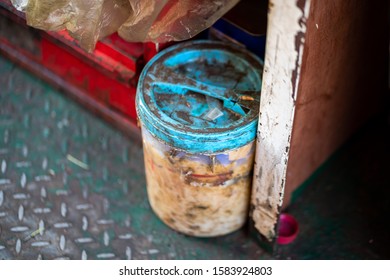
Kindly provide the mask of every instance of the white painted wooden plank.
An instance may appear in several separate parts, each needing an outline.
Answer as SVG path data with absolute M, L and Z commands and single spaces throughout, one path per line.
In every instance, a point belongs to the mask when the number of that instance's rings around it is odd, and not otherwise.
M 261 99 L 257 142 L 251 203 L 252 204 L 251 215 L 255 229 L 259 232 L 261 237 L 271 243 L 276 237 L 276 227 L 283 198 L 287 166 L 296 100 L 297 98 L 300 73 L 306 28 L 306 21 L 309 12 L 310 0 L 287 1 L 283 0 L 270 0 L 269 8 L 266 50 Z

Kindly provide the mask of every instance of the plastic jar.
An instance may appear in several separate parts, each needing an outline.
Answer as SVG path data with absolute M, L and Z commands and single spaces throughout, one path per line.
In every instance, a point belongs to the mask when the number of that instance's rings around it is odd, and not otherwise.
M 137 90 L 136 107 L 142 131 L 148 197 L 153 210 L 162 221 L 175 230 L 189 235 L 207 237 L 223 235 L 239 229 L 247 220 L 251 184 L 254 153 L 254 140 L 256 135 L 261 83 L 262 61 L 241 47 L 226 43 L 210 41 L 191 41 L 176 45 L 161 52 L 148 63 L 141 74 Z

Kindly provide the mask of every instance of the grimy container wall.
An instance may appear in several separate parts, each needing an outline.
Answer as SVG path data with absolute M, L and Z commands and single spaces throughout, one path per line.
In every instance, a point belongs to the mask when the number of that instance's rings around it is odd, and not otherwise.
M 223 235 L 241 228 L 248 218 L 248 207 L 251 185 L 251 177 L 253 165 L 254 149 L 254 141 L 240 148 L 213 155 L 195 154 L 188 154 L 163 143 L 152 136 L 143 125 L 142 130 L 146 178 L 147 178 L 147 190 L 149 201 L 153 210 L 163 222 L 172 228 L 185 234 L 202 237 L 206 237 Z

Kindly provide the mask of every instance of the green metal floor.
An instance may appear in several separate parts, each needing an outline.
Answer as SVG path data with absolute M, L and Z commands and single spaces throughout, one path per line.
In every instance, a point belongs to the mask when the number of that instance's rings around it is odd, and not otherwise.
M 143 165 L 142 148 L 101 120 L 90 114 L 59 92 L 0 56 L 0 259 L 237 259 L 390 259 L 390 228 L 389 224 L 390 204 L 390 160 L 390 141 L 389 124 L 385 118 L 379 118 L 361 131 L 308 182 L 288 211 L 295 216 L 300 225 L 300 232 L 295 242 L 290 245 L 280 246 L 273 256 L 262 250 L 244 229 L 224 237 L 205 239 L 188 237 L 170 230 L 154 215 L 147 201 Z

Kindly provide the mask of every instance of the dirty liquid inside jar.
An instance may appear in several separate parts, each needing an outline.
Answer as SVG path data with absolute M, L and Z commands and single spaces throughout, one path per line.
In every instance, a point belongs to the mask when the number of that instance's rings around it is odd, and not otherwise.
M 175 149 L 157 140 L 143 127 L 142 130 L 145 166 L 147 182 L 147 190 L 149 201 L 153 210 L 163 222 L 177 231 L 190 235 L 202 237 L 207 237 L 223 235 L 234 231 L 242 227 L 248 217 L 248 208 L 251 185 L 254 151 L 254 143 L 252 142 L 240 148 L 215 155 L 189 154 Z

